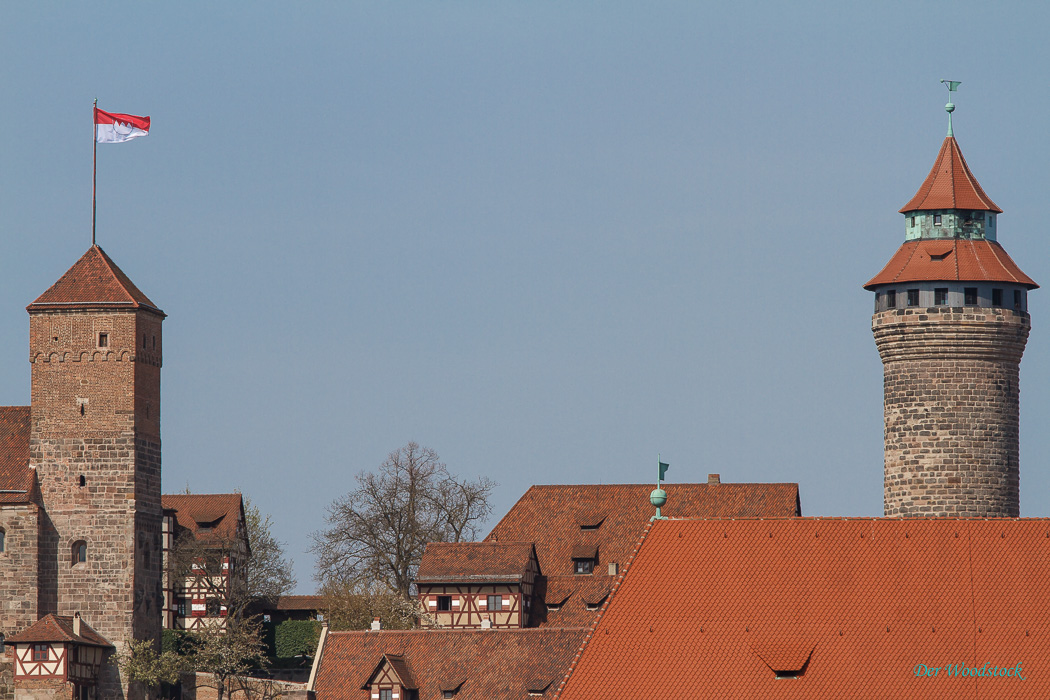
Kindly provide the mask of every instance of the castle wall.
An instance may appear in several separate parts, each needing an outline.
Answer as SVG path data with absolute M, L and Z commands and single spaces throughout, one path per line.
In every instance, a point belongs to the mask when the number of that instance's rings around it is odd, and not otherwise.
M 1017 517 L 1019 513 L 1019 458 L 1018 435 L 1019 401 L 1019 365 L 1030 329 L 1029 315 L 1004 308 L 938 307 L 901 309 L 876 313 L 872 320 L 873 333 L 884 364 L 885 477 L 883 510 L 886 516 L 924 517 L 943 516 Z
M 0 555 L 0 632 L 8 636 L 27 627 L 38 620 L 38 571 L 37 556 L 39 536 L 39 507 L 34 504 L 0 504 L 0 526 L 5 532 L 4 550 Z

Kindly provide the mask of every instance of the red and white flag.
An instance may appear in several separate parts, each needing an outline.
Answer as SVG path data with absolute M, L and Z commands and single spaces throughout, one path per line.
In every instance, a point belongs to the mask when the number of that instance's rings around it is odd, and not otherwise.
M 150 117 L 144 117 L 126 114 L 105 112 L 95 107 L 94 112 L 94 118 L 97 143 L 121 143 L 148 134 L 150 126 Z

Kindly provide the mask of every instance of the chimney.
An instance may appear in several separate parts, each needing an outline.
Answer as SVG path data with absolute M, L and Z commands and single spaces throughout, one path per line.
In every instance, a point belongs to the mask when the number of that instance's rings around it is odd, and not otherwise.
M 615 562 L 608 562 L 608 574 L 611 576 L 616 576 L 618 573 L 618 564 Z
M 491 629 L 492 625 L 492 623 L 490 619 L 486 617 L 486 618 L 482 619 L 481 626 L 482 629 Z
M 371 630 L 378 631 L 382 629 L 381 625 L 381 621 L 379 617 L 375 617 L 371 624 Z
M 78 637 L 81 636 L 81 617 L 79 612 L 75 612 L 73 618 L 73 634 Z
M 708 474 L 708 484 L 711 485 L 720 484 L 720 474 Z

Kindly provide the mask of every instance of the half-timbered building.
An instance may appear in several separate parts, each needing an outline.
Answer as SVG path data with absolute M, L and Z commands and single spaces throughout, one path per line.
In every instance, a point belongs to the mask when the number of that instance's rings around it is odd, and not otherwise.
M 426 625 L 453 628 L 491 627 L 496 628 L 518 628 L 530 626 L 530 614 L 533 606 L 534 582 L 539 570 L 533 543 L 482 542 L 428 543 L 417 574 L 417 584 L 419 599 L 426 614 L 422 618 Z
M 25 630 L 6 639 L 4 644 L 11 648 L 15 697 L 36 700 L 95 700 L 100 697 L 99 690 L 100 675 L 103 663 L 114 646 L 94 630 L 76 613 L 71 617 L 48 614 Z
M 164 563 L 164 628 L 192 630 L 207 626 L 223 626 L 231 605 L 231 597 L 236 596 L 243 581 L 243 565 L 250 551 L 247 536 L 242 495 L 236 494 L 172 494 L 162 496 L 164 517 L 162 526 Z

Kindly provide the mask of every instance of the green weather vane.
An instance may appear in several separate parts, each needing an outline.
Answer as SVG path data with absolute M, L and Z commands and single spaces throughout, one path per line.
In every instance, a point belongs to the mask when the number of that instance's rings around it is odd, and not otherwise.
M 958 86 L 962 83 L 958 81 L 943 79 L 940 82 L 946 86 L 949 92 L 949 101 L 945 106 L 949 119 L 947 137 L 953 137 L 952 118 L 952 112 L 954 111 L 955 107 L 951 100 L 951 93 L 957 90 Z
M 665 474 L 669 467 L 669 463 L 663 463 L 658 453 L 658 477 L 656 487 L 650 494 L 650 502 L 656 509 L 656 514 L 651 518 L 654 520 L 667 519 L 661 513 L 661 507 L 667 502 L 667 493 L 661 486 L 661 482 L 664 480 Z

